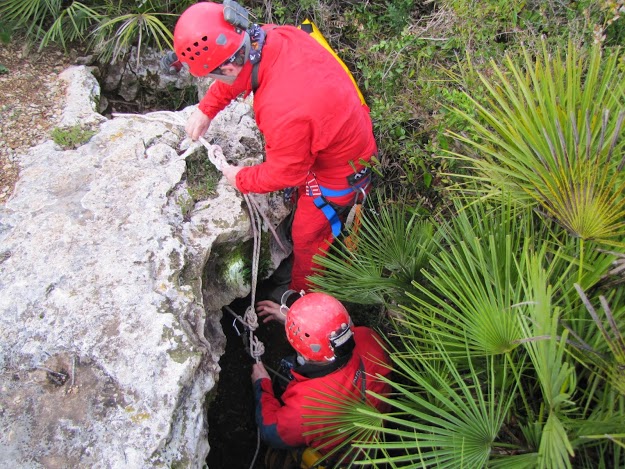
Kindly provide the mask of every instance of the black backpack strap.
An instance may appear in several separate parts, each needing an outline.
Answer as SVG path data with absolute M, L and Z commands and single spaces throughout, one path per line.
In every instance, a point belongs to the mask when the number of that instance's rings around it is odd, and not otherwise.
M 260 64 L 260 62 L 256 62 L 258 63 L 253 64 L 252 68 L 251 77 L 251 81 L 252 91 L 255 93 L 258 88 L 259 84 L 258 79 L 258 72 Z

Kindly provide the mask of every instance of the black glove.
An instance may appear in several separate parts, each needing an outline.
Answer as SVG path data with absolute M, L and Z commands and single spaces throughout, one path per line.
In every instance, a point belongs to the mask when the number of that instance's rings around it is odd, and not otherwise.
M 175 74 L 179 72 L 182 67 L 181 61 L 178 61 L 177 55 L 172 51 L 167 51 L 163 56 L 160 61 L 160 67 L 162 72 L 168 74 Z

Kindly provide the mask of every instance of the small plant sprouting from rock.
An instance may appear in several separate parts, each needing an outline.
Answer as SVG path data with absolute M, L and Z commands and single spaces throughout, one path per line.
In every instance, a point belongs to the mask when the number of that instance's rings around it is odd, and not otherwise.
M 51 136 L 54 142 L 60 146 L 65 150 L 75 149 L 88 142 L 96 132 L 87 128 L 83 128 L 79 125 L 78 125 L 66 128 L 56 128 L 52 131 Z
M 190 220 L 191 213 L 193 209 L 195 201 L 190 195 L 186 197 L 181 196 L 177 197 L 176 202 L 180 207 L 185 222 Z

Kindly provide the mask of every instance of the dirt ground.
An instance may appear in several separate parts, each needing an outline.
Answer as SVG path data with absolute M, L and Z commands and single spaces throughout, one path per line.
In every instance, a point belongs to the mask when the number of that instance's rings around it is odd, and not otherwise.
M 5 202 L 12 193 L 19 174 L 19 157 L 30 147 L 41 143 L 46 140 L 60 118 L 61 107 L 64 88 L 57 75 L 72 63 L 71 57 L 56 49 L 47 49 L 42 52 L 27 48 L 22 41 L 15 39 L 10 44 L 0 44 L 0 110 L 0 204 Z

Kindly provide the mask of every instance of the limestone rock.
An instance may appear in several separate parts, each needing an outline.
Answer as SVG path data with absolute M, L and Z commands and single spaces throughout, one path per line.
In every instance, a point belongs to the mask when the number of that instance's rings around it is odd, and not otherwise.
M 183 209 L 187 188 L 183 129 L 167 124 L 135 118 L 103 119 L 90 104 L 95 87 L 85 67 L 76 67 L 63 74 L 84 87 L 69 96 L 82 102 L 68 102 L 64 121 L 90 119 L 99 132 L 78 149 L 65 151 L 49 140 L 21 156 L 22 170 L 14 194 L 0 210 L 0 456 L 0 466 L 17 468 L 93 468 L 202 467 L 208 451 L 205 399 L 215 384 L 225 340 L 219 324 L 222 306 L 250 292 L 249 282 L 231 274 L 228 257 L 250 243 L 250 223 L 241 195 L 221 178 L 215 197 L 197 204 L 186 214 Z M 214 122 L 214 140 L 220 139 L 229 158 L 257 158 L 263 148 L 248 105 L 236 102 Z M 260 198 L 276 225 L 288 213 L 278 197 Z M 287 253 L 272 253 L 271 258 L 278 263 Z M 179 113 L 185 118 L 192 108 Z M 69 115 L 81 108 L 84 114 Z

